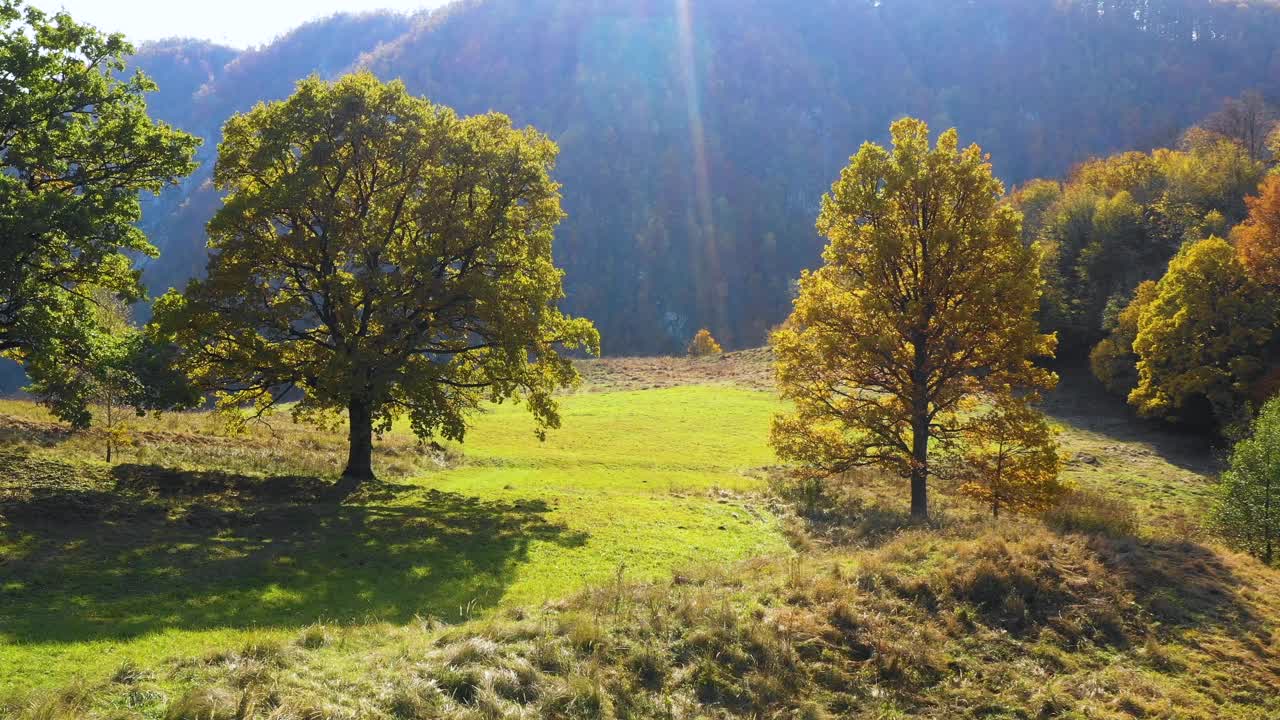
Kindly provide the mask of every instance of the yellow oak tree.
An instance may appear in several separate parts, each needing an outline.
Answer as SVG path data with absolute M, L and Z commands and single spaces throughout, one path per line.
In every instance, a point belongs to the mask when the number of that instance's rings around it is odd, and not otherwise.
M 991 509 L 993 517 L 998 518 L 1002 509 L 1023 514 L 1041 512 L 1053 506 L 1068 488 L 1059 478 L 1062 464 L 1054 431 L 1042 414 L 1019 398 L 1001 398 L 968 429 L 969 442 L 965 450 L 959 492 L 981 502 Z
M 975 145 L 961 149 L 955 130 L 944 132 L 932 148 L 926 123 L 909 117 L 892 125 L 893 150 L 865 143 L 824 199 L 817 227 L 829 240 L 822 268 L 802 275 L 792 317 L 771 337 L 780 392 L 795 410 L 775 418 L 770 439 L 780 456 L 814 475 L 831 474 L 866 465 L 880 466 L 910 478 L 912 515 L 927 518 L 931 444 L 950 450 L 973 423 L 971 406 L 980 395 L 1007 396 L 1019 388 L 1032 394 L 1055 384 L 1055 375 L 1034 365 L 1033 359 L 1054 354 L 1056 338 L 1041 333 L 1035 316 L 1042 288 L 1037 250 L 1022 243 L 1019 213 L 1001 201 L 1004 187 L 993 175 L 987 156 Z

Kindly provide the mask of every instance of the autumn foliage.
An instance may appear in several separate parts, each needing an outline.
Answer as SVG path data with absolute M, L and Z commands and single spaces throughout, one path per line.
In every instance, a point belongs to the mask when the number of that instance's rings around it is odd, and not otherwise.
M 1062 466 L 1054 431 L 1040 412 L 1016 398 L 1007 398 L 979 418 L 968 430 L 969 442 L 964 453 L 959 492 L 982 503 L 997 517 L 1005 510 L 1020 513 L 1042 512 L 1052 507 L 1069 488 L 1058 479 Z
M 1242 420 L 1249 387 L 1263 371 L 1262 353 L 1275 324 L 1275 310 L 1256 283 L 1249 278 L 1230 243 L 1215 237 L 1192 244 L 1178 254 L 1170 264 L 1168 272 L 1157 284 L 1154 297 L 1141 311 L 1133 347 L 1137 357 L 1138 384 L 1128 398 L 1141 414 L 1200 424 L 1225 425 Z
M 722 354 L 723 350 L 721 346 L 714 338 L 708 329 L 703 328 L 697 332 L 687 347 L 687 353 L 694 357 L 708 357 Z
M 1280 175 L 1273 174 L 1267 177 L 1260 186 L 1258 196 L 1245 198 L 1250 215 L 1232 234 L 1243 267 L 1250 277 L 1263 285 L 1273 289 L 1280 289 Z
M 1136 355 L 1132 346 L 1137 337 L 1139 320 L 1144 309 L 1156 296 L 1157 282 L 1148 280 L 1143 282 L 1135 289 L 1133 299 L 1117 314 L 1109 337 L 1101 341 L 1090 353 L 1090 366 L 1094 375 L 1112 393 L 1126 397 L 1137 385 Z
M 817 229 L 829 239 L 821 269 L 803 275 L 790 320 L 772 336 L 779 390 L 795 411 L 775 419 L 771 439 L 780 456 L 819 476 L 870 464 L 910 477 L 912 515 L 927 516 L 927 481 L 931 473 L 931 450 L 954 450 L 964 434 L 982 433 L 969 412 L 980 397 L 1008 398 L 1018 389 L 1038 390 L 1053 386 L 1056 376 L 1033 365 L 1032 358 L 1054 354 L 1055 338 L 1041 333 L 1035 316 L 1041 289 L 1037 251 L 1022 242 L 1020 214 L 1000 201 L 1004 191 L 980 147 L 960 148 L 956 131 L 945 131 L 932 148 L 926 123 L 909 117 L 892 124 L 893 150 L 865 143 L 823 201 Z

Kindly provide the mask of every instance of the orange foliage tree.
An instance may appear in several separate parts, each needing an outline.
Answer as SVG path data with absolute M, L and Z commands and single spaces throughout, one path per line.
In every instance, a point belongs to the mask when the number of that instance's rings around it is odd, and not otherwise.
M 1280 175 L 1273 174 L 1267 177 L 1260 186 L 1259 196 L 1246 198 L 1249 213 L 1248 218 L 1233 232 L 1237 253 L 1246 272 L 1253 280 L 1271 289 L 1280 289 Z

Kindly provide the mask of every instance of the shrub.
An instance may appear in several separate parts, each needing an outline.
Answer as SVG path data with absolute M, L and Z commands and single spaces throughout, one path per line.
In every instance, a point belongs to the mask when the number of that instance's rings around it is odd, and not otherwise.
M 751 703 L 751 694 L 748 688 L 736 677 L 712 658 L 704 657 L 694 667 L 690 680 L 693 686 L 697 699 L 704 704 L 714 704 L 737 708 L 743 708 Z
M 23 720 L 74 720 L 84 717 L 92 702 L 92 694 L 90 688 L 83 684 L 77 683 L 60 690 L 47 692 L 33 696 L 15 716 Z M 0 705 L 0 716 L 5 716 L 9 708 Z
M 1044 520 L 1052 528 L 1065 532 L 1097 533 L 1117 537 L 1131 536 L 1137 533 L 1139 524 L 1137 511 L 1130 501 L 1086 490 L 1076 490 L 1065 495 L 1057 505 L 1045 513 Z
M 1237 443 L 1232 450 L 1229 469 L 1222 475 L 1211 517 L 1214 529 L 1231 546 L 1249 553 L 1269 564 L 1275 559 L 1276 549 L 1280 544 L 1280 483 L 1277 479 L 1280 466 L 1280 397 L 1267 402 L 1251 428 L 1249 436 Z
M 433 672 L 432 681 L 441 691 L 459 704 L 470 704 L 475 702 L 479 690 L 485 679 L 483 670 L 475 667 L 460 668 L 453 666 L 446 666 Z
M 111 677 L 111 682 L 124 685 L 133 685 L 151 678 L 151 674 L 131 661 L 126 661 L 118 667 Z
M 723 353 L 723 349 L 707 329 L 703 328 L 696 334 L 687 347 L 688 354 L 694 357 L 707 357 L 719 355 Z
M 297 639 L 297 644 L 304 649 L 313 650 L 329 646 L 333 640 L 332 636 L 326 626 L 318 624 L 314 624 L 304 629 Z
M 558 637 L 544 636 L 534 640 L 530 655 L 530 659 L 537 668 L 547 672 L 564 672 L 574 664 L 575 656 Z
M 459 666 L 491 660 L 499 654 L 499 647 L 497 643 L 486 638 L 472 637 L 449 646 L 444 651 L 445 658 L 448 665 Z
M 605 720 L 615 717 L 612 699 L 607 691 L 597 681 L 578 675 L 574 675 L 555 687 L 542 705 L 540 716 L 548 720 Z
M 578 652 L 584 654 L 590 654 L 603 646 L 607 639 L 605 631 L 596 620 L 582 613 L 567 613 L 559 617 L 559 631 Z

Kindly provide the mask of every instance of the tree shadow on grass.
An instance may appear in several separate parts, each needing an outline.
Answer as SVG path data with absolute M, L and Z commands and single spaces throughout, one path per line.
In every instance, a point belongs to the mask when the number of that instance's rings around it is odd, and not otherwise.
M 1059 387 L 1047 395 L 1042 409 L 1053 420 L 1078 431 L 1097 435 L 1120 444 L 1119 450 L 1126 453 L 1147 453 L 1183 470 L 1203 475 L 1214 475 L 1221 469 L 1212 437 L 1206 433 L 1153 420 L 1139 418 L 1134 410 L 1124 399 L 1111 394 L 1094 378 L 1085 371 L 1062 371 Z
M 149 465 L 121 465 L 99 478 L 84 479 L 82 467 L 11 456 L 2 459 L 30 478 L 0 486 L 0 638 L 13 642 L 75 642 L 96 639 L 123 639 L 166 629 L 295 626 L 320 620 L 404 622 L 419 614 L 456 619 L 460 613 L 492 606 L 500 600 L 535 540 L 570 547 L 583 545 L 587 536 L 546 520 L 551 508 L 541 501 L 497 502 L 405 485 L 373 484 L 341 503 L 331 501 L 332 482 L 312 477 L 255 478 L 216 472 L 182 472 Z M 60 469 L 68 482 L 51 482 Z
M 1242 590 L 1249 585 L 1215 550 L 1195 542 L 1163 539 L 1141 539 L 1095 535 L 1089 537 L 1088 543 L 1111 577 L 1116 578 L 1133 597 L 1139 607 L 1167 630 L 1212 629 L 1225 632 L 1239 640 L 1255 654 L 1264 656 L 1271 641 L 1271 629 Z

